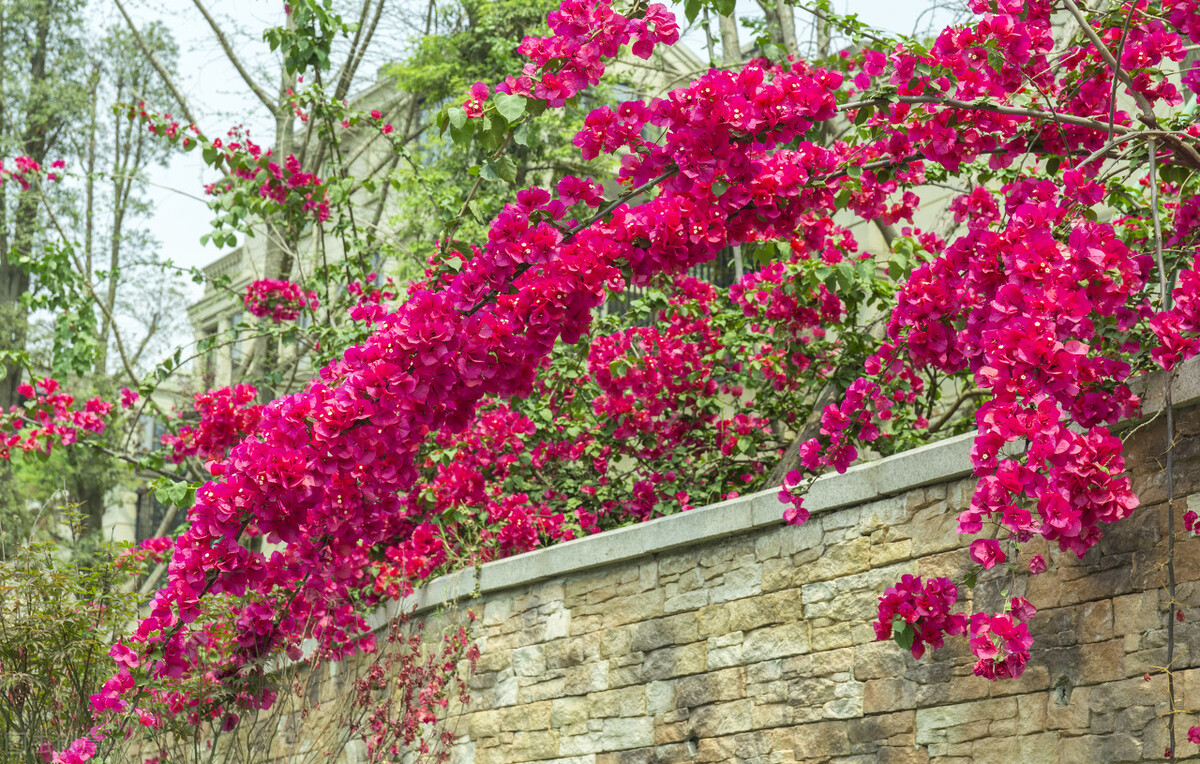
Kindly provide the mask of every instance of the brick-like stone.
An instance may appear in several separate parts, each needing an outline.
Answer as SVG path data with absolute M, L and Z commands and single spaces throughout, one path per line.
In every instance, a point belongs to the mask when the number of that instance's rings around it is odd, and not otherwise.
M 699 737 L 706 738 L 716 737 L 751 730 L 751 711 L 755 702 L 750 699 L 742 700 L 705 706 L 692 711 L 690 717 L 692 728 Z
M 703 642 L 679 647 L 664 647 L 646 654 L 642 668 L 644 681 L 682 676 L 690 674 L 698 674 L 706 670 L 707 666 L 706 646 Z
M 539 677 L 546 672 L 546 663 L 543 645 L 534 645 L 514 650 L 512 654 L 513 671 L 517 676 L 528 677 Z
M 734 601 L 729 604 L 728 629 L 732 631 L 748 631 L 762 626 L 783 623 L 791 623 L 800 619 L 800 592 L 796 590 L 788 590 Z
M 825 760 L 831 757 L 850 753 L 850 743 L 847 732 L 847 722 L 821 722 L 793 727 L 793 751 L 797 759 L 814 759 Z
M 684 644 L 697 641 L 699 638 L 695 616 L 691 614 L 682 614 L 645 621 L 633 626 L 630 650 L 644 652 L 656 649 L 663 646 Z
M 744 668 L 739 667 L 683 677 L 675 682 L 674 689 L 676 706 L 683 708 L 692 708 L 709 704 L 739 699 L 746 697 L 746 673 Z
M 629 717 L 642 715 L 646 714 L 645 692 L 643 687 L 635 685 L 628 687 L 588 694 L 588 710 L 589 718 L 622 717 Z
M 805 624 L 799 622 L 761 628 L 745 634 L 742 649 L 742 659 L 746 664 L 804 653 L 809 650 L 809 642 L 808 631 Z

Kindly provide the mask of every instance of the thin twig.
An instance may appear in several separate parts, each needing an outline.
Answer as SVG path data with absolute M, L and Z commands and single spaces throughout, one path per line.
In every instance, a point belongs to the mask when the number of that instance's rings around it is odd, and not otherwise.
M 185 118 L 194 126 L 198 123 L 181 92 L 176 86 L 170 73 L 158 58 L 155 52 L 148 44 L 127 12 L 121 0 L 113 0 L 132 34 L 139 48 L 149 61 L 163 83 L 172 94 Z
M 1176 579 L 1174 563 L 1175 547 L 1174 470 L 1175 447 L 1172 390 L 1174 373 L 1172 368 L 1166 372 L 1164 396 L 1164 408 L 1166 420 L 1167 558 L 1166 566 L 1168 581 L 1167 645 L 1166 668 L 1169 707 L 1168 726 L 1169 750 L 1175 753 L 1176 745 L 1175 713 L 1176 709 L 1173 667 L 1175 644 Z M 1164 310 L 1170 310 L 1172 303 L 1164 262 L 1161 223 L 1159 212 L 1157 168 L 1157 141 L 1151 137 L 1149 144 L 1149 174 L 1151 198 L 1151 210 L 1155 240 L 1155 255 L 1159 278 L 1160 296 Z
M 222 30 L 201 0 L 193 0 L 194 5 L 204 17 L 226 56 L 250 89 L 272 115 L 276 115 L 282 108 L 281 104 L 274 102 L 269 94 L 259 85 L 255 82 L 234 51 L 232 46 Z
M 1109 49 L 1101 40 L 1074 0 L 1063 0 L 1066 8 L 1080 25 L 1083 31 L 1105 62 L 1113 71 L 1113 75 L 1124 83 L 1140 108 L 1147 124 L 1157 127 L 1157 120 L 1152 107 L 1144 95 L 1136 89 L 1132 80 L 1122 68 Z
M 1035 109 L 983 102 L 971 102 L 935 96 L 909 96 L 889 95 L 854 101 L 839 105 L 837 110 L 841 111 L 896 102 L 912 104 L 930 104 L 971 111 L 984 111 L 1011 116 L 1025 117 L 1038 120 L 1050 120 L 1107 133 L 1110 127 L 1107 123 L 1092 119 L 1069 114 L 1062 114 Z M 1117 125 L 1113 128 L 1122 134 L 1131 132 L 1133 128 Z

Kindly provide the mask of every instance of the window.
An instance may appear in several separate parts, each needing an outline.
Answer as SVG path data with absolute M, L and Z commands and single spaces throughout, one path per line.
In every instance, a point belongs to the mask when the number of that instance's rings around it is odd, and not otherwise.
M 136 514 L 136 542 L 140 544 L 148 538 L 152 538 L 167 515 L 170 508 L 160 502 L 155 498 L 153 490 L 147 488 L 143 488 L 138 491 Z M 186 512 L 179 509 L 170 527 L 165 530 L 168 535 L 182 525 L 186 518 Z

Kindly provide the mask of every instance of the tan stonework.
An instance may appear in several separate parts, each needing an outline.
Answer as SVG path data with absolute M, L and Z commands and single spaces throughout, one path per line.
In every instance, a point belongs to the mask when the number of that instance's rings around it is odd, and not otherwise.
M 972 676 L 973 659 L 962 639 L 953 639 L 933 656 L 917 662 L 892 643 L 877 643 L 870 625 L 881 590 L 905 573 L 961 577 L 969 563 L 954 524 L 974 488 L 966 478 L 816 515 L 803 528 L 772 527 L 459 603 L 483 614 L 476 627 L 484 655 L 472 683 L 476 695 L 457 727 L 462 734 L 455 761 L 563 764 L 670 764 L 674 762 L 970 762 L 1116 762 L 1160 758 L 1166 746 L 1166 683 L 1155 667 L 1165 663 L 1165 487 L 1158 470 L 1163 441 L 1161 423 L 1138 430 L 1128 448 L 1128 462 L 1146 504 L 1080 560 L 1030 542 L 1022 554 L 1046 553 L 1052 569 L 1038 577 L 1019 576 L 1015 587 L 1042 608 L 1030 625 L 1036 642 L 1027 673 L 1017 681 L 993 683 Z M 1195 542 L 1181 540 L 1177 554 L 1178 595 L 1185 618 L 1176 629 L 1177 701 L 1182 709 L 1200 708 L 1200 568 Z M 1176 492 L 1181 498 L 1200 490 L 1200 411 L 1180 414 Z M 962 608 L 998 609 L 1007 574 L 998 569 L 982 575 L 974 592 L 963 590 Z M 1197 754 L 1183 733 L 1200 715 L 1179 716 L 1180 756 Z

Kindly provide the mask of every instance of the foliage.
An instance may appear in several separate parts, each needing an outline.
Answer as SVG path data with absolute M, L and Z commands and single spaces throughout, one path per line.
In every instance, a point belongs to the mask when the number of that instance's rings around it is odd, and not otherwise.
M 8 548 L 0 565 L 0 752 L 7 761 L 38 762 L 90 730 L 94 722 L 90 697 L 113 671 L 107 653 L 136 614 L 136 595 L 121 590 L 126 576 L 116 563 L 121 548 L 104 545 L 88 560 L 64 559 L 56 545 L 32 541 Z

